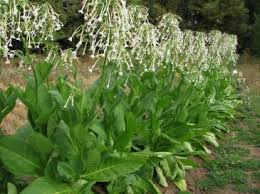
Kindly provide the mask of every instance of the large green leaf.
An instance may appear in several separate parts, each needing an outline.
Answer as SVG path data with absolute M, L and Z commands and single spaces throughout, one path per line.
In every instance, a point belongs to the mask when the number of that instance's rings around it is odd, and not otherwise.
M 60 121 L 60 122 L 52 138 L 52 140 L 57 148 L 59 149 L 61 153 L 65 155 L 68 153 L 75 153 L 76 147 L 76 145 L 74 145 L 74 142 L 72 137 L 70 133 L 70 128 L 64 121 Z
M 68 162 L 59 162 L 57 166 L 57 171 L 62 178 L 64 180 L 72 182 L 75 181 L 77 174 L 75 170 L 74 170 L 72 165 Z
M 34 132 L 28 137 L 28 142 L 32 145 L 34 150 L 40 155 L 43 160 L 46 160 L 51 152 L 53 148 L 52 142 L 47 138 L 40 133 Z
M 0 125 L 2 121 L 7 114 L 14 108 L 16 100 L 16 94 L 13 88 L 12 87 L 8 88 L 5 92 L 0 89 Z
M 128 155 L 117 157 L 111 157 L 107 159 L 97 168 L 93 170 L 89 170 L 84 173 L 81 177 L 83 179 L 96 181 L 101 182 L 106 182 L 117 179 L 118 177 L 132 173 L 136 171 L 141 167 L 143 166 L 147 158 L 143 156 L 139 155 L 132 154 L 128 154 Z
M 93 169 L 98 168 L 96 167 L 100 165 L 101 157 L 101 152 L 95 147 L 88 149 L 85 154 L 86 154 L 84 162 L 85 167 L 88 169 Z
M 142 188 L 142 189 L 147 191 L 152 194 L 162 194 L 158 187 L 150 180 L 146 179 L 142 179 L 138 180 L 135 184 L 136 187 Z
M 126 115 L 126 131 L 123 132 L 116 140 L 115 144 L 115 148 L 120 151 L 124 151 L 126 147 L 130 144 L 133 139 L 133 137 L 138 127 L 137 120 L 133 114 L 131 113 L 130 113 Z
M 57 182 L 49 178 L 45 177 L 42 177 L 37 179 L 21 192 L 20 194 L 77 194 L 73 192 L 71 188 L 63 184 Z
M 8 194 L 17 194 L 18 193 L 17 190 L 16 186 L 14 184 L 10 183 L 8 183 L 7 186 L 8 190 Z
M 108 193 L 115 194 L 127 193 L 142 194 L 148 194 L 146 193 L 153 194 L 161 194 L 161 193 L 158 187 L 150 180 L 145 178 L 141 178 L 141 177 L 134 174 L 132 174 L 127 176 L 126 176 L 116 180 L 110 183 L 107 188 L 108 192 Z
M 19 100 L 21 100 L 26 107 L 33 113 L 35 114 L 37 112 L 36 99 L 36 88 L 34 80 L 32 78 L 28 78 L 25 89 L 24 90 L 21 88 L 16 88 L 17 92 L 17 97 L 18 95 Z
M 92 131 L 96 134 L 98 142 L 101 144 L 104 144 L 107 139 L 107 135 L 104 129 L 103 123 L 97 120 L 96 120 L 89 126 L 91 127 L 89 127 L 91 131 Z
M 186 191 L 187 189 L 187 185 L 185 180 L 183 179 L 179 179 L 181 180 L 178 180 L 174 182 L 176 186 L 177 186 L 180 191 Z
M 36 122 L 40 124 L 46 124 L 50 116 L 54 110 L 54 100 L 53 100 L 51 95 L 47 92 L 49 91 L 47 87 L 43 85 L 39 85 L 37 89 L 37 109 L 38 116 Z
M 159 181 L 159 184 L 164 187 L 168 187 L 168 184 L 166 178 L 163 173 L 162 169 L 158 166 L 154 169 L 156 169 L 157 176 Z
M 40 63 L 36 65 L 35 72 L 36 80 L 38 85 L 42 83 L 45 79 L 46 80 L 52 68 L 52 64 L 45 61 L 45 62 Z
M 30 123 L 35 129 L 39 130 L 43 133 L 47 133 L 46 132 L 41 130 L 45 130 L 44 127 L 48 121 L 51 115 L 55 108 L 55 105 L 54 100 L 52 96 L 49 92 L 49 91 L 48 87 L 43 84 L 37 85 L 36 85 L 35 81 L 31 78 L 29 78 L 26 85 L 25 90 L 23 90 L 19 88 L 17 88 L 17 92 L 18 98 L 25 104 L 28 109 L 29 115 L 28 119 Z
M 31 146 L 22 139 L 15 136 L 7 136 L 0 139 L 0 158 L 4 165 L 8 170 L 9 171 L 15 175 L 25 176 L 26 175 L 31 175 L 31 176 L 40 174 L 42 170 L 42 167 L 40 158 L 36 152 L 35 152 Z
M 120 103 L 115 107 L 114 112 L 114 127 L 116 131 L 117 134 L 121 134 L 120 133 L 125 131 L 126 126 L 125 125 L 125 119 L 124 121 L 125 113 L 125 106 L 123 102 Z

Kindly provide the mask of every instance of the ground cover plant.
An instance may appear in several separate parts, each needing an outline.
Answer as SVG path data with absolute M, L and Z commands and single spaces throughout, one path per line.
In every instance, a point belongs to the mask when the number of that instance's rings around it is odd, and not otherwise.
M 226 188 L 230 185 L 231 189 L 239 193 L 260 193 L 259 186 L 260 181 L 259 176 L 260 165 L 259 154 L 259 131 L 260 129 L 258 115 L 259 113 L 260 97 L 252 93 L 249 98 L 247 103 L 240 107 L 241 115 L 243 117 L 236 121 L 234 129 L 236 133 L 232 136 L 226 137 L 222 143 L 222 146 L 216 149 L 215 157 L 214 160 L 207 161 L 204 165 L 208 171 L 208 175 L 203 179 L 198 181 L 198 186 L 201 190 L 201 192 L 206 191 L 211 191 L 214 189 L 220 189 Z
M 11 136 L 1 135 L 0 142 L 1 185 L 0 189 L 2 193 L 40 194 L 69 193 L 73 194 L 96 193 L 160 193 L 157 183 L 167 188 L 168 181 L 173 181 L 181 191 L 186 191 L 185 171 L 197 166 L 190 156 L 207 157 L 211 152 L 209 145 L 218 146 L 217 137 L 230 130 L 225 123 L 234 117 L 236 108 L 240 102 L 237 87 L 236 71 L 233 71 L 237 58 L 236 49 L 237 41 L 235 36 L 215 31 L 208 33 L 188 31 L 181 31 L 179 27 L 180 18 L 172 14 L 165 14 L 157 27 L 148 22 L 148 10 L 141 6 L 128 6 L 124 0 L 84 0 L 80 11 L 86 20 L 71 36 L 68 40 L 78 42 L 75 47 L 65 51 L 50 46 L 54 35 L 62 25 L 49 5 L 34 5 L 27 1 L 20 3 L 1 1 L 1 8 L 4 14 L 0 16 L 0 22 L 6 24 L 0 31 L 0 54 L 8 59 L 13 54 L 21 58 L 25 64 L 32 69 L 32 76 L 28 77 L 25 88 L 10 86 L 9 90 L 0 92 L 0 121 L 11 111 L 17 97 L 28 109 L 27 125 L 16 130 L 16 134 Z M 101 73 L 99 79 L 88 88 L 84 88 L 76 73 L 71 78 L 67 73 L 50 80 L 50 73 L 56 69 L 57 64 L 72 64 L 77 55 L 81 52 L 90 54 L 97 62 L 88 70 L 92 72 L 98 67 Z M 46 60 L 36 64 L 31 54 L 31 49 L 41 44 L 49 52 Z M 24 47 L 24 51 L 16 51 L 8 45 L 17 35 L 17 24 L 25 27 L 18 33 Z M 28 33 L 28 24 L 48 20 L 40 26 L 43 30 L 33 30 Z M 20 20 L 7 21 L 9 12 L 15 10 Z M 34 10 L 40 11 L 42 7 L 48 8 L 49 15 L 42 15 Z

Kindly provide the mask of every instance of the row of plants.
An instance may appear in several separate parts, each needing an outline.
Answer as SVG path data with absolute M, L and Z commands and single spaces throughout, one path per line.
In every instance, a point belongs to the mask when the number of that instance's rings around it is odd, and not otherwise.
M 109 193 L 113 194 L 128 193 L 161 193 L 157 183 L 167 188 L 169 181 L 173 181 L 181 191 L 186 191 L 185 172 L 197 166 L 190 156 L 207 157 L 211 152 L 208 145 L 218 146 L 217 138 L 229 130 L 226 122 L 234 117 L 236 108 L 240 101 L 236 86 L 237 82 L 233 70 L 237 58 L 236 51 L 236 37 L 216 31 L 206 34 L 201 32 L 181 31 L 179 27 L 180 17 L 167 13 L 157 27 L 148 22 L 148 10 L 141 6 L 128 6 L 124 0 L 85 0 L 79 13 L 83 13 L 85 21 L 68 39 L 78 41 L 74 48 L 64 51 L 56 47 L 51 47 L 53 34 L 59 31 L 62 25 L 59 21 L 57 15 L 49 5 L 36 5 L 27 1 L 15 2 L 4 1 L 0 3 L 4 17 L 0 15 L 0 23 L 10 20 L 5 27 L 0 30 L 0 52 L 3 57 L 17 56 L 32 69 L 32 75 L 28 79 L 25 88 L 11 86 L 5 91 L 0 90 L 0 122 L 14 107 L 18 98 L 28 109 L 27 123 L 24 127 L 17 129 L 15 135 L 8 136 L 1 134 L 0 139 L 0 193 L 20 194 L 47 194 L 66 193 L 70 194 Z M 75 75 L 72 80 L 69 74 L 50 76 L 51 72 L 56 70 L 58 64 L 72 67 L 79 51 L 90 53 L 97 62 L 90 68 L 90 72 L 98 68 L 101 76 L 89 87 L 85 88 L 81 80 Z M 43 46 L 49 52 L 46 60 L 36 64 L 30 53 L 30 49 L 39 45 Z M 25 45 L 23 51 L 15 51 L 6 44 L 13 41 L 14 36 L 19 36 Z M 48 35 L 44 35 L 45 30 L 36 30 L 32 33 L 25 33 L 30 22 L 38 23 L 38 19 L 43 22 L 39 28 L 48 29 Z M 8 17 L 10 11 L 17 10 L 22 31 L 16 31 L 16 20 Z M 41 7 L 48 8 L 50 16 L 35 14 L 35 10 L 41 12 Z

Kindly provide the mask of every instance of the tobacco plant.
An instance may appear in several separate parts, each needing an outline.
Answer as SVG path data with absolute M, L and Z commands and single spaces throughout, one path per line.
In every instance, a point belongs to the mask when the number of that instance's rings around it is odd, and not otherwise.
M 0 17 L 0 56 L 6 58 L 6 62 L 10 64 L 10 58 L 12 59 L 16 55 L 16 51 L 14 45 L 17 42 L 22 42 L 24 51 L 26 54 L 30 54 L 27 52 L 32 49 L 38 49 L 43 46 L 44 43 L 54 40 L 55 32 L 60 30 L 63 24 L 60 22 L 58 14 L 54 12 L 53 8 L 47 3 L 41 4 L 33 4 L 26 0 L 18 0 L 8 1 L 1 0 L 0 8 L 1 12 Z
M 128 6 L 124 0 L 84 0 L 80 13 L 84 14 L 85 22 L 74 32 L 69 40 L 75 38 L 79 41 L 74 50 L 70 49 L 59 56 L 59 48 L 52 48 L 45 61 L 35 65 L 32 62 L 33 76 L 28 78 L 26 87 L 10 89 L 0 97 L 0 109 L 3 113 L 0 118 L 5 116 L 13 108 L 16 96 L 28 109 L 28 124 L 17 130 L 15 136 L 0 136 L 1 187 L 0 191 L 25 194 L 43 194 L 66 193 L 70 194 L 109 193 L 114 194 L 129 193 L 161 193 L 156 184 L 167 187 L 168 180 L 173 181 L 181 191 L 187 190 L 185 179 L 185 171 L 197 166 L 190 156 L 205 158 L 211 153 L 209 145 L 218 146 L 217 138 L 229 130 L 226 122 L 234 117 L 236 108 L 239 103 L 239 97 L 235 88 L 236 82 L 232 74 L 237 58 L 236 49 L 237 41 L 235 36 L 215 31 L 208 33 L 188 31 L 181 31 L 179 27 L 180 17 L 170 14 L 165 14 L 157 27 L 149 23 L 147 8 L 139 6 Z M 70 82 L 67 75 L 59 76 L 50 82 L 49 75 L 57 64 L 71 64 L 80 50 L 91 53 L 92 57 L 97 59 L 95 64 L 89 69 L 91 73 L 96 67 L 101 69 L 101 77 L 88 88 L 84 88 L 79 80 Z M 57 18 L 52 18 L 57 27 L 51 28 L 53 32 L 61 27 Z M 25 42 L 34 46 L 35 41 L 25 38 Z M 52 38 L 50 33 L 46 38 Z

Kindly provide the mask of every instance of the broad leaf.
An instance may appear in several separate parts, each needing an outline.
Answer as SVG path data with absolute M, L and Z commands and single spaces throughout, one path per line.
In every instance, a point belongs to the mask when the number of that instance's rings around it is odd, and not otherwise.
M 168 187 L 168 184 L 166 178 L 163 173 L 162 169 L 158 166 L 154 169 L 156 169 L 157 177 L 158 175 L 159 184 L 163 186 L 164 187 Z
M 0 125 L 1 123 L 4 118 L 15 106 L 16 98 L 16 94 L 13 88 L 11 87 L 5 92 L 3 92 L 0 88 Z
M 114 125 L 116 132 L 116 134 L 121 134 L 119 133 L 124 132 L 126 127 L 125 126 L 125 119 L 124 121 L 125 113 L 125 107 L 122 101 L 121 103 L 120 103 L 115 107 L 114 112 Z
M 7 186 L 8 190 L 8 194 L 18 194 L 17 189 L 15 185 L 11 183 L 8 183 Z
M 7 136 L 0 139 L 0 158 L 2 161 L 4 165 L 8 170 L 9 171 L 15 175 L 25 176 L 25 175 L 29 176 L 38 175 L 40 174 L 42 170 L 41 161 L 39 157 L 35 151 L 34 151 L 30 145 L 23 140 L 15 136 Z
M 127 193 L 142 194 L 148 194 L 146 193 L 153 194 L 161 194 L 161 193 L 158 187 L 150 180 L 145 178 L 140 178 L 142 177 L 132 174 L 118 179 L 110 183 L 107 188 L 108 192 L 108 193 L 115 194 Z M 132 192 L 129 192 L 129 188 L 130 190 Z
M 126 131 L 121 134 L 117 139 L 115 143 L 115 148 L 120 151 L 124 151 L 126 147 L 130 144 L 133 139 L 133 137 L 138 127 L 135 116 L 131 113 L 128 113 L 126 117 Z
M 20 194 L 77 194 L 73 192 L 71 188 L 63 184 L 57 182 L 49 178 L 45 177 L 42 177 L 37 179 L 21 192 Z
M 93 170 L 89 170 L 82 175 L 81 177 L 82 179 L 91 180 L 99 182 L 106 182 L 117 179 L 118 177 L 129 174 L 136 171 L 141 167 L 143 166 L 147 158 L 147 157 L 138 156 L 134 154 L 130 154 L 126 156 L 116 157 L 112 157 L 107 159 L 97 168 Z
M 147 191 L 149 191 L 149 193 L 154 194 L 162 194 L 158 187 L 150 180 L 146 179 L 140 179 L 135 185 L 135 186 L 143 189 Z
M 52 68 L 52 64 L 47 62 L 44 62 L 37 64 L 35 70 L 36 77 L 37 83 L 37 85 L 39 85 L 44 81 L 46 80 Z
M 46 124 L 51 114 L 54 110 L 54 103 L 52 97 L 48 92 L 48 88 L 46 86 L 42 85 L 40 85 L 39 87 L 38 85 L 37 92 L 38 96 L 37 97 L 37 109 L 38 117 L 36 121 L 39 124 Z
M 187 189 L 187 185 L 185 180 L 183 179 L 179 180 L 178 180 L 174 182 L 176 186 L 177 186 L 180 191 L 186 191 Z
M 43 160 L 47 159 L 48 156 L 52 150 L 53 146 L 51 141 L 47 138 L 41 134 L 36 132 L 34 132 L 29 136 L 28 140 L 29 142 L 32 146 L 35 151 L 40 155 Z

